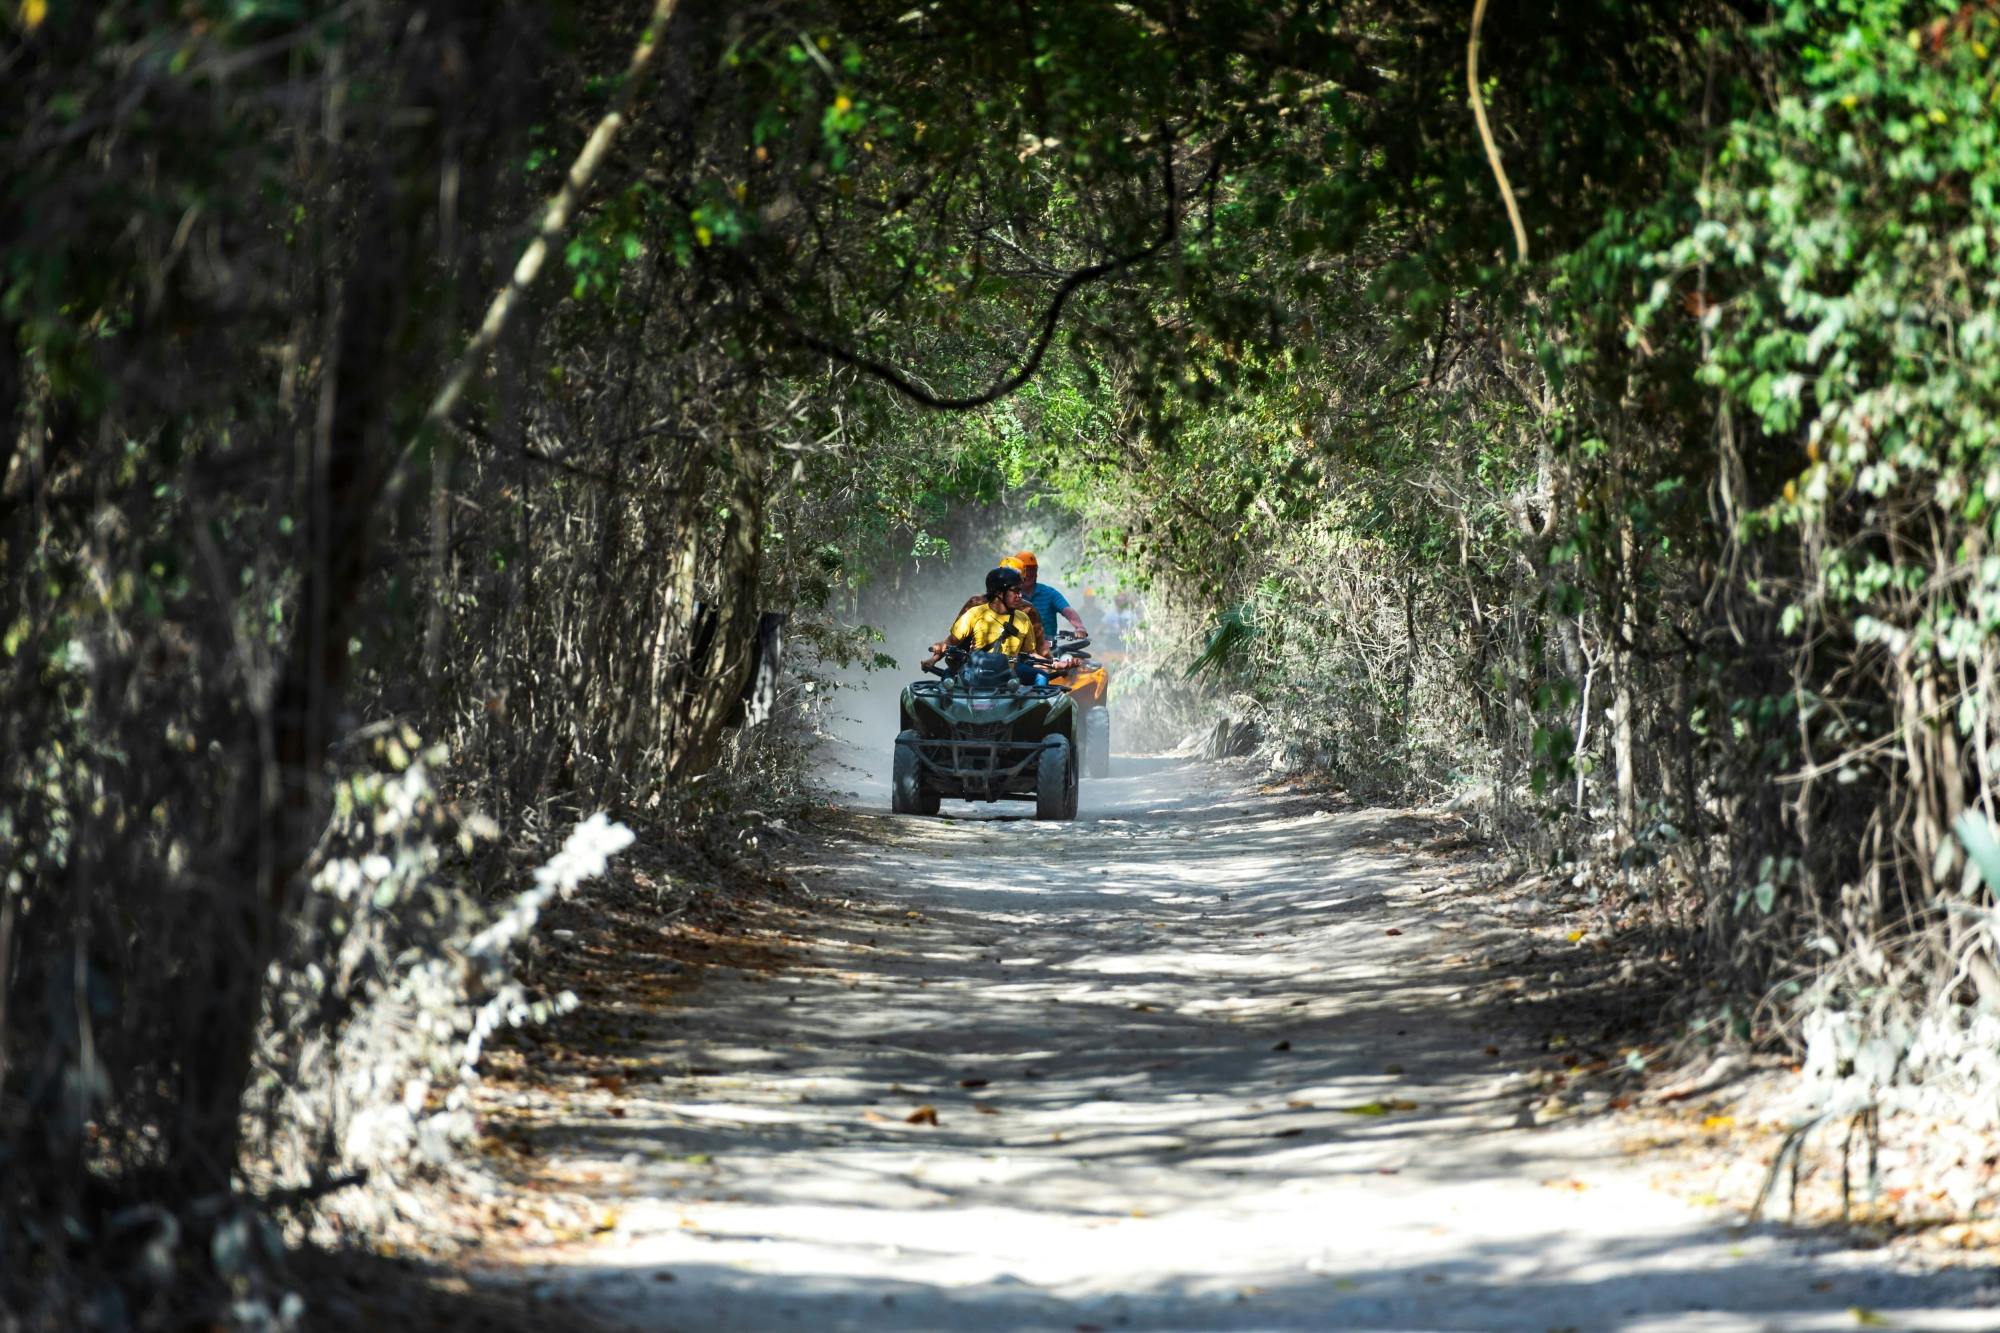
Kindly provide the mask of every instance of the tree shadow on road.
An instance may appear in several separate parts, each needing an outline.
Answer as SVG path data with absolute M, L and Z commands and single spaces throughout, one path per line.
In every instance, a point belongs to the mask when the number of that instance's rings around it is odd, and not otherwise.
M 1414 848 L 1429 826 L 1407 814 L 1176 796 L 1164 765 L 1125 801 L 1071 827 L 966 819 L 849 821 L 855 846 L 808 853 L 791 873 L 814 886 L 824 910 L 793 918 L 783 965 L 715 965 L 692 998 L 677 984 L 672 1004 L 612 985 L 538 1039 L 563 1052 L 561 1089 L 529 1077 L 503 1086 L 530 1107 L 492 1121 L 513 1148 L 520 1185 L 545 1188 L 548 1161 L 618 1164 L 571 1186 L 602 1206 L 728 1205 L 735 1217 L 814 1214 L 854 1222 L 854 1246 L 880 1248 L 864 1218 L 910 1215 L 952 1254 L 979 1248 L 951 1219 L 1031 1216 L 1058 1230 L 1131 1225 L 1134 1216 L 1169 1217 L 1236 1189 L 1392 1175 L 1402 1187 L 1516 1180 L 1535 1160 L 1519 1076 L 1545 1052 L 1550 1021 L 1603 1023 L 1507 994 L 1507 983 L 1587 962 L 1522 948 L 1510 923 L 1465 910 L 1463 883 Z M 1351 1274 L 1329 1253 L 1313 1275 L 1271 1270 L 1244 1296 L 1241 1261 L 1127 1291 L 1056 1295 L 1023 1281 L 934 1284 L 822 1273 L 838 1220 L 799 1270 L 746 1276 L 724 1263 L 678 1262 L 673 1281 L 604 1253 L 549 1254 L 544 1277 L 578 1300 L 621 1307 L 638 1283 L 687 1327 L 818 1327 L 1115 1328 L 1118 1314 L 1189 1329 L 1266 1327 L 1271 1307 L 1324 1309 L 1327 1321 L 1297 1327 L 1469 1328 L 1564 1325 L 1563 1309 L 1624 1310 L 1762 1309 L 1759 1283 L 1790 1278 L 1703 1269 L 1701 1296 L 1670 1260 L 1684 1237 L 1600 1245 L 1602 1263 L 1645 1271 L 1592 1275 L 1569 1254 L 1560 1274 L 1537 1269 L 1537 1239 L 1467 1242 L 1433 1264 Z M 1644 1011 L 1644 982 L 1612 977 L 1604 1013 Z M 731 1227 L 695 1232 L 704 1242 L 785 1245 L 786 1237 Z M 1782 1297 L 1786 1311 L 1816 1310 L 1801 1276 Z M 644 951 L 623 961 L 623 975 L 644 981 Z M 998 1159 L 1008 1167 L 989 1177 L 964 1165 Z M 924 1174 L 912 1157 L 960 1166 Z M 1713 1285 L 1742 1281 L 1741 1300 Z

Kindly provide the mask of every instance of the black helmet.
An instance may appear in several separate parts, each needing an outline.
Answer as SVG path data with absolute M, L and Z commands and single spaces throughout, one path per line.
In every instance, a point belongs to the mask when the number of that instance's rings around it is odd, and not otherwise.
M 990 598 L 1010 591 L 1018 591 L 1023 585 L 1023 579 L 1020 572 L 1010 568 L 1000 567 L 992 570 L 985 576 L 986 596 Z

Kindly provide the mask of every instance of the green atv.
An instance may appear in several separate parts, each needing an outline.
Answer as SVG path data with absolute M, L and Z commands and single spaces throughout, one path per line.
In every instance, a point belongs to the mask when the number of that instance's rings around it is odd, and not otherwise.
M 1019 683 L 1011 660 L 1005 654 L 959 650 L 928 670 L 942 679 L 912 683 L 902 692 L 901 731 L 895 740 L 892 779 L 892 810 L 899 814 L 937 814 L 942 798 L 990 802 L 1005 799 L 1033 800 L 1038 820 L 1073 820 L 1078 804 L 1077 709 L 1065 688 Z

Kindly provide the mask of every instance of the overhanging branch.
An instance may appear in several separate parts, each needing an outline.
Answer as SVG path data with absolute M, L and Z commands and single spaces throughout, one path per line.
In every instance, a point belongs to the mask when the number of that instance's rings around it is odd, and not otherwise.
M 782 302 L 765 292 L 766 303 L 789 338 L 798 345 L 876 378 L 918 405 L 939 410 L 967 410 L 991 404 L 1023 387 L 1037 372 L 1056 333 L 1065 307 L 1078 290 L 1091 283 L 1148 261 L 1172 243 L 1178 235 L 1179 203 L 1173 164 L 1174 141 L 1169 137 L 1162 145 L 1166 206 L 1161 235 L 1140 250 L 1070 271 L 1057 288 L 1031 345 L 1010 371 L 979 392 L 959 396 L 939 394 L 922 385 L 912 375 L 883 360 L 855 350 L 806 329 Z

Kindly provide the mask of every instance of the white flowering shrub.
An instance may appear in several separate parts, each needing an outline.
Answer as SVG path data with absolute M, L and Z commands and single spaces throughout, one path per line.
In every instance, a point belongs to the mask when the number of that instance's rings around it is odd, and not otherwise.
M 272 973 L 262 1071 L 252 1095 L 262 1136 L 253 1155 L 271 1164 L 274 1186 L 310 1189 L 366 1172 L 371 1188 L 331 1193 L 324 1210 L 366 1229 L 410 1209 L 404 1182 L 414 1173 L 444 1168 L 474 1131 L 467 1094 L 487 1041 L 501 1028 L 540 1022 L 575 1005 L 573 995 L 538 996 L 514 974 L 514 964 L 550 901 L 569 898 L 633 840 L 632 831 L 599 812 L 578 824 L 552 858 L 532 872 L 532 887 L 494 908 L 443 869 L 447 849 L 497 835 L 490 821 L 457 813 L 441 804 L 430 776 L 442 750 L 421 751 L 415 736 L 404 730 L 375 746 L 388 770 L 357 773 L 341 781 L 292 956 Z

